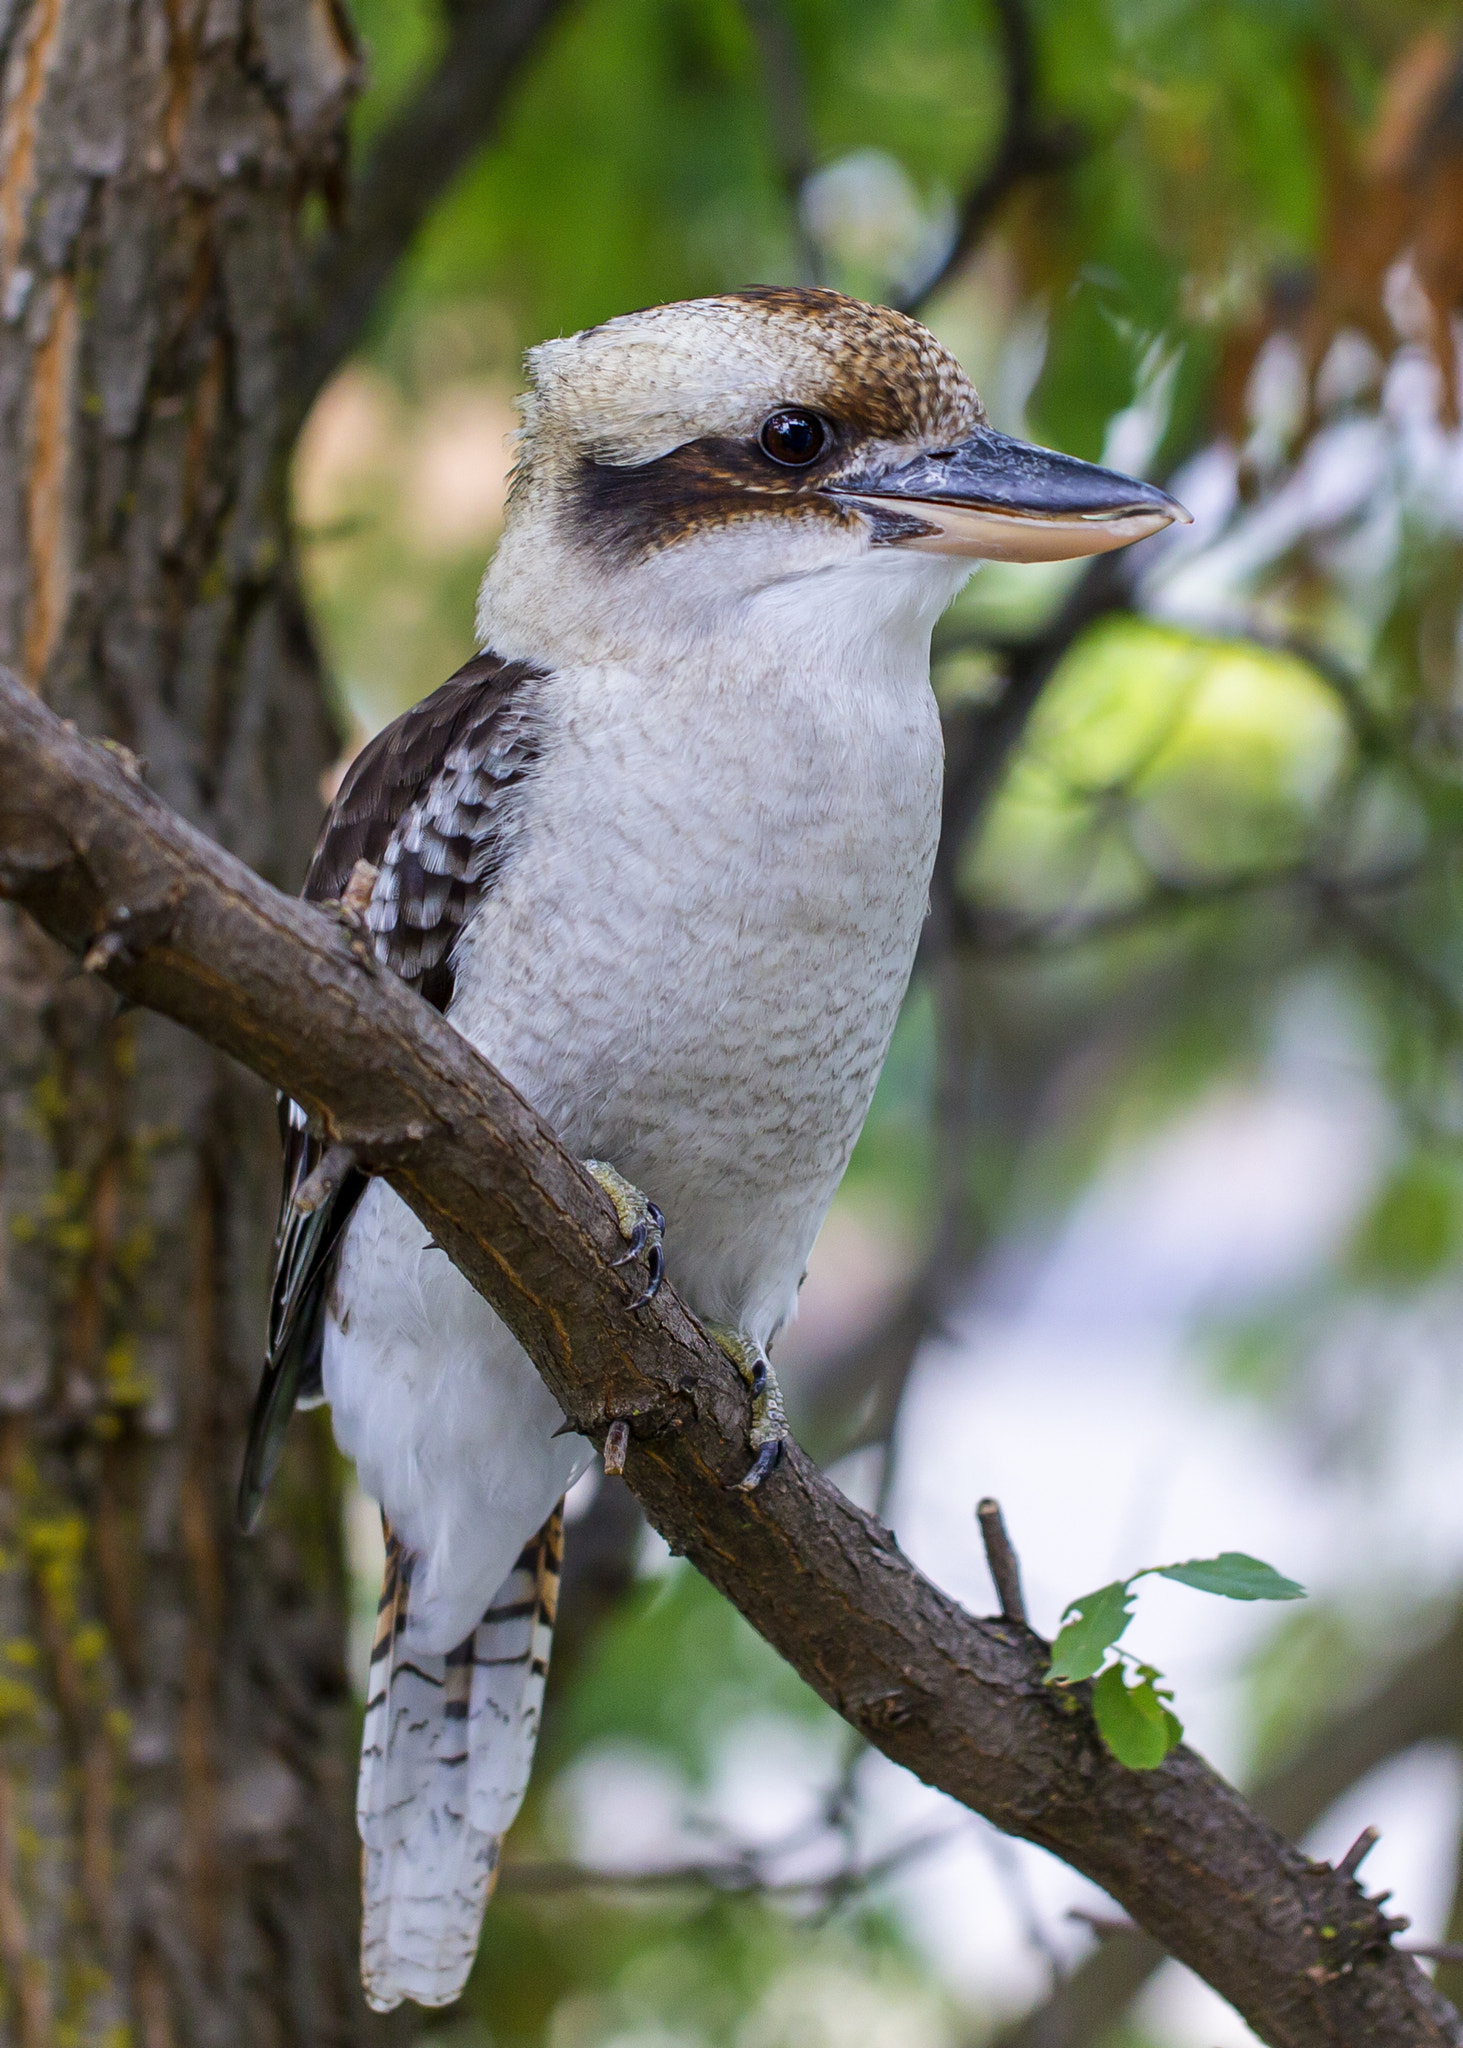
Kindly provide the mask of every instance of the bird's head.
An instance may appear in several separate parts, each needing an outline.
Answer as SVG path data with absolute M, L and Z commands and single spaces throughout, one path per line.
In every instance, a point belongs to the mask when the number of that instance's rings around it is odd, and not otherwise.
M 478 626 L 500 652 L 592 660 L 625 658 L 651 635 L 680 641 L 714 629 L 759 597 L 816 579 L 834 605 L 859 592 L 860 611 L 913 608 L 934 618 L 977 560 L 1048 562 L 1111 551 L 1189 516 L 1157 487 L 1006 436 L 989 427 L 977 393 L 954 356 L 911 317 L 824 290 L 768 288 L 652 308 L 532 349 L 521 445 L 503 541 L 485 582 Z

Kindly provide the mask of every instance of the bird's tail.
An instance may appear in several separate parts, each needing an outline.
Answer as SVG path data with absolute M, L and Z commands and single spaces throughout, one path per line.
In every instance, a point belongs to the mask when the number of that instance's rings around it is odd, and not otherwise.
M 370 1670 L 357 1805 L 363 1852 L 362 1974 L 367 2003 L 388 2012 L 406 1998 L 426 2007 L 447 2004 L 461 1995 L 475 1955 L 484 1911 L 494 1883 L 501 1840 L 522 1802 L 538 1732 L 562 1560 L 562 1508 L 557 1509 L 527 1546 L 472 1635 L 445 1657 L 409 1653 L 401 1642 L 409 1608 L 412 1559 L 387 1524 L 387 1563 Z

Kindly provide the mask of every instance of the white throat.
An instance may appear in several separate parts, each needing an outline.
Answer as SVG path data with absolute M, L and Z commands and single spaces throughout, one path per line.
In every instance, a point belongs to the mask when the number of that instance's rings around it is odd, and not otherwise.
M 929 639 L 935 622 L 969 577 L 973 563 L 870 544 L 864 534 L 832 531 L 819 522 L 751 521 L 699 536 L 631 562 L 601 562 L 591 549 L 562 540 L 551 517 L 511 526 L 484 577 L 477 614 L 478 643 L 502 656 L 553 668 L 613 664 L 651 678 L 681 667 L 734 671 L 751 663 L 842 676 L 928 677 Z

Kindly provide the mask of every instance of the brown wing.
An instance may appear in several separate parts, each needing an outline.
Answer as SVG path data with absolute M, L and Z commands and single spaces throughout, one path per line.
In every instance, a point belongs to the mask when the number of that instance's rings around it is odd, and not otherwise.
M 538 759 L 533 684 L 542 680 L 541 671 L 483 653 L 369 743 L 349 768 L 317 846 L 302 893 L 317 900 L 340 896 L 358 859 L 380 870 L 366 916 L 378 957 L 441 1009 L 452 995 L 450 952 L 464 925 L 504 864 L 513 834 L 516 795 Z
M 314 901 L 340 897 L 359 859 L 379 870 L 365 916 L 378 958 L 442 1010 L 451 999 L 454 942 L 505 864 L 516 828 L 517 798 L 536 761 L 535 688 L 543 672 L 483 653 L 370 742 L 352 763 L 324 825 L 302 893 Z M 280 1102 L 285 1159 L 265 1364 L 252 1418 L 239 1495 L 239 1520 L 251 1527 L 280 1456 L 287 1424 L 296 1404 L 320 1399 L 324 1309 L 341 1237 L 368 1180 L 353 1171 L 319 1208 L 302 1217 L 293 1206 L 296 1191 L 320 1161 L 322 1149 L 295 1103 Z

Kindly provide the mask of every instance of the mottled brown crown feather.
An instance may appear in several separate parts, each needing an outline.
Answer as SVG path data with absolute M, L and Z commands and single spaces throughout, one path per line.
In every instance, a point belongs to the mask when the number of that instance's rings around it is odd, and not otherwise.
M 855 300 L 827 288 L 762 286 L 727 295 L 729 301 L 757 308 L 776 321 L 795 324 L 828 363 L 827 401 L 830 412 L 876 439 L 920 441 L 964 434 L 985 420 L 984 408 L 959 361 L 924 325 L 898 310 Z
M 568 512 L 578 536 L 604 555 L 625 557 L 672 545 L 700 532 L 756 518 L 798 516 L 847 524 L 851 515 L 820 490 L 880 446 L 911 450 L 952 446 L 985 420 L 978 396 L 957 359 L 929 330 L 907 315 L 820 288 L 766 286 L 627 314 L 530 352 L 525 443 L 512 509 L 516 512 L 538 485 L 549 489 Z M 806 470 L 779 469 L 758 447 L 758 433 L 769 414 L 787 406 L 816 412 L 829 430 L 825 454 Z
M 731 294 L 669 304 L 626 315 L 529 351 L 531 389 L 524 403 L 528 464 L 587 455 L 602 463 L 628 465 L 652 461 L 693 439 L 754 436 L 765 414 L 780 406 L 811 407 L 846 429 L 850 438 L 930 446 L 958 441 L 985 419 L 978 396 L 955 356 L 922 325 L 904 314 L 817 288 L 762 287 Z

